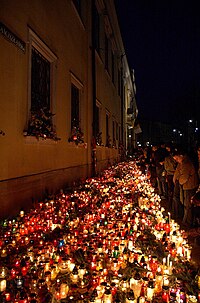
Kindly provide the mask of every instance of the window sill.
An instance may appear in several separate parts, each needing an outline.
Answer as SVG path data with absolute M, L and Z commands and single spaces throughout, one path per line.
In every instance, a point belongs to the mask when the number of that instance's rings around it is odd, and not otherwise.
M 25 142 L 27 144 L 33 144 L 48 145 L 53 145 L 57 144 L 57 141 L 56 141 L 52 139 L 46 138 L 48 139 L 38 138 L 37 138 L 33 136 L 24 136 Z

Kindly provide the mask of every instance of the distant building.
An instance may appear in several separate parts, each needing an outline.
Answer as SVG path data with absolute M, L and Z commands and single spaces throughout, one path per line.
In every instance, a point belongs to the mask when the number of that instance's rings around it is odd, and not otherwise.
M 113 0 L 84 0 L 80 1 L 70 0 L 59 1 L 34 0 L 30 1 L 18 0 L 2 0 L 0 14 L 0 52 L 1 80 L 0 93 L 1 97 L 0 106 L 0 154 L 1 158 L 0 171 L 0 209 L 1 217 L 5 217 L 16 213 L 21 208 L 31 208 L 31 202 L 43 198 L 45 193 L 53 193 L 80 178 L 85 178 L 93 175 L 106 168 L 108 164 L 120 160 L 121 144 L 126 149 L 130 139 L 127 126 L 133 127 L 137 112 L 135 93 L 134 78 L 129 68 L 119 28 Z M 135 136 L 133 131 L 131 140 L 133 143 Z
M 181 136 L 178 140 L 178 138 L 174 136 L 173 129 L 172 125 L 165 123 L 157 121 L 144 120 L 142 119 L 141 118 L 140 123 L 142 130 L 142 132 L 137 135 L 137 144 L 141 144 L 142 146 L 151 145 L 155 144 L 172 142 L 177 143 L 181 140 Z

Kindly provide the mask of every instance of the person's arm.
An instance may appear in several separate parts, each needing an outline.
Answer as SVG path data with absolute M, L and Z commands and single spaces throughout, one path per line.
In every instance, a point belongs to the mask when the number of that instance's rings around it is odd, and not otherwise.
M 194 171 L 193 167 L 187 164 L 185 164 L 184 166 L 183 164 L 181 171 L 179 179 L 179 183 L 182 185 L 186 183 L 189 179 L 192 174 L 193 176 Z
M 179 180 L 180 174 L 180 165 L 178 164 L 173 177 L 173 181 L 175 184 L 176 180 Z

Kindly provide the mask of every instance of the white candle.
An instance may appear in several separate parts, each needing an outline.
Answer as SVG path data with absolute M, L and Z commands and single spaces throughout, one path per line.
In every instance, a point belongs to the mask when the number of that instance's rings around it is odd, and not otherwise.
M 172 255 L 168 254 L 167 259 L 167 265 L 169 268 L 170 260 L 170 256 Z
M 169 211 L 168 213 L 169 219 L 169 225 L 171 220 L 171 215 Z
M 163 258 L 163 264 L 165 267 L 166 263 L 166 258 Z

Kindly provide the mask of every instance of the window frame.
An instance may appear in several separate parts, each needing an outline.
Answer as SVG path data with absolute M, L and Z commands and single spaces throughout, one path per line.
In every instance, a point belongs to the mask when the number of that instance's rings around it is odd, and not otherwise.
M 116 122 L 114 118 L 112 121 L 112 133 L 113 145 L 115 143 L 116 145 Z
M 107 110 L 106 109 L 106 114 L 105 121 L 106 125 L 105 126 L 105 145 L 106 147 L 111 147 L 112 143 L 111 136 L 110 132 L 111 132 L 110 120 L 111 116 L 110 112 Z M 108 145 L 107 143 L 109 143 L 109 146 Z
M 111 56 L 111 69 L 112 81 L 115 86 L 115 54 L 113 50 L 112 49 Z
M 78 125 L 82 130 L 83 125 L 82 124 L 82 116 L 83 100 L 82 96 L 83 90 L 83 84 L 71 71 L 70 75 L 71 79 L 70 84 L 70 131 L 72 131 L 72 119 L 71 115 L 72 111 L 72 98 L 71 91 L 72 83 L 79 91 L 79 125 Z
M 31 89 L 32 89 L 31 85 L 32 77 L 31 79 L 32 61 L 32 48 L 34 47 L 45 59 L 49 61 L 50 65 L 50 110 L 51 112 L 55 111 L 55 86 L 56 80 L 55 78 L 56 66 L 58 58 L 33 30 L 29 28 L 28 30 L 29 50 L 29 62 L 28 91 L 28 117 L 29 117 L 31 109 Z

